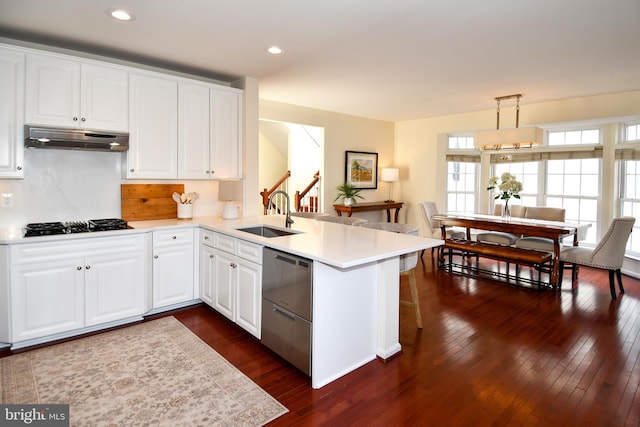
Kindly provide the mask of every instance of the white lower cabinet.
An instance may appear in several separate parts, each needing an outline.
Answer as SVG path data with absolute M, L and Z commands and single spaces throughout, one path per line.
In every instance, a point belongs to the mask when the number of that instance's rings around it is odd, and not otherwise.
M 214 277 L 213 307 L 231 320 L 235 322 L 235 290 L 237 279 L 237 258 L 236 256 L 220 250 L 215 250 Z
M 144 286 L 145 280 L 144 269 L 139 267 L 144 266 L 144 253 L 135 249 L 114 254 L 90 256 L 85 259 L 85 326 L 92 326 L 117 320 L 138 315 L 144 312 Z
M 194 228 L 180 229 L 157 231 L 153 232 L 153 309 L 193 300 L 194 296 Z
M 205 244 L 200 244 L 200 299 L 210 306 L 213 306 L 214 278 L 216 256 L 214 248 Z
M 258 338 L 261 336 L 262 260 L 262 246 L 222 234 L 203 230 L 201 241 L 201 299 L 219 312 L 233 321 Z
M 143 234 L 129 237 L 94 238 L 62 242 L 30 243 L 11 246 L 9 258 L 10 262 L 9 278 L 10 290 L 9 309 L 11 321 L 10 342 L 16 343 L 62 333 L 142 315 L 145 311 L 146 270 L 145 265 L 145 240 Z
M 11 341 L 16 342 L 64 332 L 84 327 L 85 316 L 84 263 L 84 258 L 73 257 L 68 259 L 53 262 L 22 265 L 11 268 L 11 310 L 12 328 Z
M 262 295 L 262 266 L 239 258 L 235 267 L 236 283 L 235 295 L 238 302 L 236 305 L 236 323 L 257 337 L 261 338 L 261 311 L 262 307 L 261 303 Z

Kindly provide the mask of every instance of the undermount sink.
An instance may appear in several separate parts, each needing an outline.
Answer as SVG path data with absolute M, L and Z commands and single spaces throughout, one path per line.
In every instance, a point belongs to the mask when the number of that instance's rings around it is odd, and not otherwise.
M 297 234 L 297 232 L 275 228 L 267 226 L 262 225 L 258 226 L 254 226 L 243 228 L 238 228 L 237 230 L 268 238 L 284 236 L 295 234 Z

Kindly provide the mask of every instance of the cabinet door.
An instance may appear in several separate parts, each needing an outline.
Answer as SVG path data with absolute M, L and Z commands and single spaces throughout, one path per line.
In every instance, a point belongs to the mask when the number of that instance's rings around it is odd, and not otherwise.
M 145 270 L 144 251 L 139 249 L 102 255 L 97 255 L 86 257 L 84 266 L 85 276 L 86 307 L 86 326 L 90 326 L 140 315 L 145 312 Z
M 212 247 L 205 245 L 200 245 L 200 299 L 210 306 L 214 307 L 214 291 L 215 269 L 215 251 Z
M 153 253 L 153 308 L 163 307 L 169 305 L 192 300 L 194 299 L 194 273 L 193 244 L 176 245 L 154 248 Z
M 81 93 L 80 106 L 81 110 L 80 127 L 91 129 L 128 132 L 128 73 L 124 70 L 114 68 L 83 64 L 81 68 Z
M 261 300 L 262 296 L 261 292 L 262 286 L 261 275 L 261 266 L 257 264 L 239 259 L 238 258 L 236 296 L 236 323 L 258 338 L 261 338 L 261 310 L 262 304 Z
M 52 262 L 12 266 L 11 271 L 11 308 L 12 342 L 18 342 L 81 328 L 84 326 L 84 263 L 82 258 L 77 258 Z
M 239 127 L 240 123 L 240 95 L 236 92 L 215 89 L 211 89 L 210 95 L 211 105 L 210 112 L 211 116 L 210 125 L 210 141 L 211 145 L 210 152 L 211 177 L 216 179 L 227 178 L 241 178 L 241 172 L 239 162 L 239 156 L 241 148 L 241 143 Z
M 26 84 L 25 119 L 27 123 L 71 127 L 78 127 L 80 116 L 79 94 L 80 86 L 80 65 L 76 62 L 54 57 L 35 55 L 27 55 L 26 66 Z
M 129 124 L 130 132 L 129 149 L 127 153 L 127 163 L 126 178 L 163 179 L 172 179 L 177 178 L 177 82 L 156 77 L 132 74 L 129 81 L 130 85 L 130 117 Z
M 23 95 L 25 54 L 0 49 L 0 98 L 0 178 L 24 178 L 23 163 L 24 141 L 23 134 L 23 116 L 24 100 Z
M 210 178 L 209 151 L 210 142 L 209 91 L 209 86 L 184 83 L 179 83 L 178 93 L 178 178 L 191 179 L 206 179 Z
M 236 257 L 227 253 L 218 250 L 214 250 L 215 254 L 214 263 L 214 301 L 213 308 L 217 310 L 224 315 L 235 322 L 234 311 L 235 287 L 237 271 Z

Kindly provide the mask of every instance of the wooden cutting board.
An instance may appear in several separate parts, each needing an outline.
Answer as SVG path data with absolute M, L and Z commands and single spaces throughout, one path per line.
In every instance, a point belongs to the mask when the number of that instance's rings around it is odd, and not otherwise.
M 177 218 L 177 203 L 173 200 L 172 195 L 175 192 L 181 195 L 184 191 L 184 184 L 121 184 L 121 218 L 127 221 L 148 220 Z

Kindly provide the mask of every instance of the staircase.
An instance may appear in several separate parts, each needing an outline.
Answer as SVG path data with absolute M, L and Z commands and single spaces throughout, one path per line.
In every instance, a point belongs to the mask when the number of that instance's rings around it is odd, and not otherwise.
M 319 194 L 319 185 L 320 175 L 318 170 L 313 176 L 313 178 L 304 190 L 300 191 L 296 190 L 294 196 L 294 208 L 296 212 L 318 212 L 320 207 Z M 279 190 L 289 193 L 288 188 L 288 181 L 291 176 L 291 172 L 287 171 L 270 189 L 264 189 L 260 194 L 262 198 L 263 212 L 265 215 L 272 214 L 280 214 L 284 213 L 286 205 L 286 199 L 278 193 L 270 203 L 269 199 L 272 193 Z

